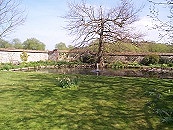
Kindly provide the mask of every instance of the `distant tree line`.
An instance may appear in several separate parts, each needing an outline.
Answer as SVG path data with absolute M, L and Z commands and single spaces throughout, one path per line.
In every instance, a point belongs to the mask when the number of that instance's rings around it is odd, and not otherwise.
M 55 45 L 55 49 L 62 50 L 69 50 L 74 48 L 74 46 L 70 45 L 66 46 L 66 44 L 62 42 L 59 43 Z
M 151 42 L 144 41 L 140 42 L 126 42 L 120 41 L 122 42 L 117 42 L 116 44 L 112 44 L 106 43 L 105 45 L 105 49 L 104 53 L 108 53 L 123 52 L 129 52 L 140 53 L 147 52 L 145 53 L 149 52 L 164 53 L 173 53 L 173 45 L 171 44 L 166 44 Z M 90 51 L 97 52 L 98 44 L 98 42 L 96 41 L 91 43 L 90 44 L 90 45 L 84 48 Z
M 35 38 L 32 38 L 28 39 L 22 43 L 19 39 L 15 38 L 17 39 L 13 39 L 12 42 L 9 42 L 5 40 L 1 39 L 0 40 L 0 48 L 8 48 L 21 49 L 36 50 L 45 50 L 45 44 Z

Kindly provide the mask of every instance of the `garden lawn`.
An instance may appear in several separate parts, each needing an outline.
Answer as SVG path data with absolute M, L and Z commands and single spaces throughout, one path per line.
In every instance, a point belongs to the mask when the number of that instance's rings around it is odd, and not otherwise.
M 63 77 L 64 75 L 29 72 L 0 72 L 0 130 L 47 130 L 94 130 L 165 130 L 169 130 L 173 129 L 173 124 L 163 123 L 160 117 L 155 114 L 147 105 L 150 101 L 155 100 L 148 92 L 155 90 L 162 92 L 164 92 L 164 102 L 160 102 L 160 106 L 164 106 L 166 108 L 173 109 L 173 95 L 173 83 L 172 79 L 158 79 L 136 78 L 94 76 L 90 76 L 78 75 L 78 87 L 72 88 L 62 88 L 58 86 L 58 78 Z M 69 75 L 69 77 L 73 77 L 73 75 Z

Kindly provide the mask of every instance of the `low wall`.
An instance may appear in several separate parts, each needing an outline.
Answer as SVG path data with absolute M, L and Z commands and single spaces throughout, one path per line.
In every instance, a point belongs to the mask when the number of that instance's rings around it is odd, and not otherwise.
M 20 56 L 24 50 L 29 56 L 28 59 L 28 62 L 35 61 L 42 61 L 40 60 L 44 61 L 48 60 L 48 52 L 46 51 L 29 50 L 28 50 L 12 49 L 0 49 L 0 63 L 19 63 L 23 61 L 21 60 Z
M 110 62 L 115 61 L 131 62 L 139 62 L 147 55 L 152 55 L 152 54 L 160 56 L 160 57 L 164 57 L 169 59 L 173 59 L 173 53 L 117 53 L 113 54 L 109 54 L 105 57 L 108 59 L 106 60 Z
M 173 53 L 138 53 L 126 52 L 122 53 L 118 52 L 116 52 L 112 54 L 109 53 L 105 54 L 104 59 L 107 62 L 113 62 L 117 61 L 128 62 L 139 62 L 147 55 L 149 55 L 154 54 L 159 56 L 164 57 L 171 59 L 173 59 Z M 58 49 L 55 50 L 50 52 L 49 55 L 50 60 L 59 61 L 63 60 L 66 61 L 73 61 L 78 60 L 81 55 L 85 53 L 89 53 L 86 51 L 87 52 L 83 51 L 79 51 L 71 50 L 73 51 L 65 50 L 56 50 Z M 91 53 L 90 53 L 88 54 L 93 54 Z

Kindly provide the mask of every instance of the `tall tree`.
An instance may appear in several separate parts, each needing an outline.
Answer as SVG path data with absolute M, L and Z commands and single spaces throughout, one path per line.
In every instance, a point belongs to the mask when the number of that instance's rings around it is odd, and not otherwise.
M 35 38 L 29 38 L 31 39 L 27 39 L 27 40 L 23 42 L 23 47 L 24 49 L 37 50 L 45 50 L 45 44 L 41 42 Z
M 16 39 L 13 39 L 12 44 L 15 49 L 23 49 L 23 46 L 21 42 L 18 38 L 14 38 Z
M 74 47 L 73 45 L 68 45 L 68 49 L 70 50 L 75 48 Z
M 132 2 L 129 0 L 121 0 L 121 4 L 116 4 L 116 6 L 108 9 L 104 8 L 106 7 L 100 6 L 98 7 L 89 5 L 83 1 L 82 2 L 78 4 L 74 2 L 70 3 L 69 4 L 69 11 L 65 17 L 63 18 L 67 19 L 68 24 L 66 28 L 69 32 L 70 30 L 70 35 L 75 35 L 77 36 L 75 40 L 75 41 L 79 41 L 80 45 L 84 45 L 94 40 L 98 40 L 99 42 L 97 57 L 97 63 L 100 63 L 100 66 L 103 67 L 104 59 L 103 60 L 104 47 L 104 43 L 113 43 L 119 40 L 129 39 L 134 40 L 142 36 L 141 34 L 137 33 L 134 32 L 134 27 L 130 26 L 132 24 L 139 19 L 137 15 L 141 8 L 139 9 L 135 9 Z
M 158 2 L 157 0 L 157 2 L 153 0 L 148 0 L 148 1 L 153 4 L 152 5 L 150 8 L 150 13 L 152 14 L 148 15 L 153 19 L 154 23 L 153 29 L 155 29 L 159 31 L 160 32 L 159 35 L 160 40 L 164 38 L 166 38 L 168 42 L 173 44 L 173 0 L 161 0 Z M 163 10 L 168 12 L 163 14 L 162 15 L 167 16 L 163 18 L 162 19 L 161 13 L 163 12 L 163 11 L 159 9 L 163 9 Z
M 0 39 L 0 48 L 11 48 L 12 46 L 13 45 L 9 43 L 9 42 L 2 39 Z
M 20 2 L 19 2 L 16 0 L 0 0 L 0 38 L 1 38 L 5 36 L 11 32 L 14 31 L 15 28 L 23 23 L 24 23 L 25 19 L 24 12 L 25 11 L 20 8 Z
M 65 43 L 61 42 L 55 45 L 55 47 L 56 49 L 61 50 L 67 50 L 67 47 Z

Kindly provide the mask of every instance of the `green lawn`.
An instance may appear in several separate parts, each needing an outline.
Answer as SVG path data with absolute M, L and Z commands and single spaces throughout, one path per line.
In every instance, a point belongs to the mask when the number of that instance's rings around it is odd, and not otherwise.
M 59 87 L 56 79 L 64 75 L 39 73 L 33 72 L 0 72 L 0 130 L 42 130 L 89 130 L 169 130 L 173 129 L 173 123 L 162 123 L 160 117 L 153 113 L 152 109 L 157 107 L 165 109 L 169 109 L 173 110 L 173 79 L 157 79 L 135 78 L 91 76 L 78 75 L 79 84 L 77 88 L 68 89 Z M 151 101 L 155 101 L 157 102 L 151 105 L 151 110 L 147 104 Z M 156 100 L 156 97 L 158 93 L 162 94 L 160 99 Z

